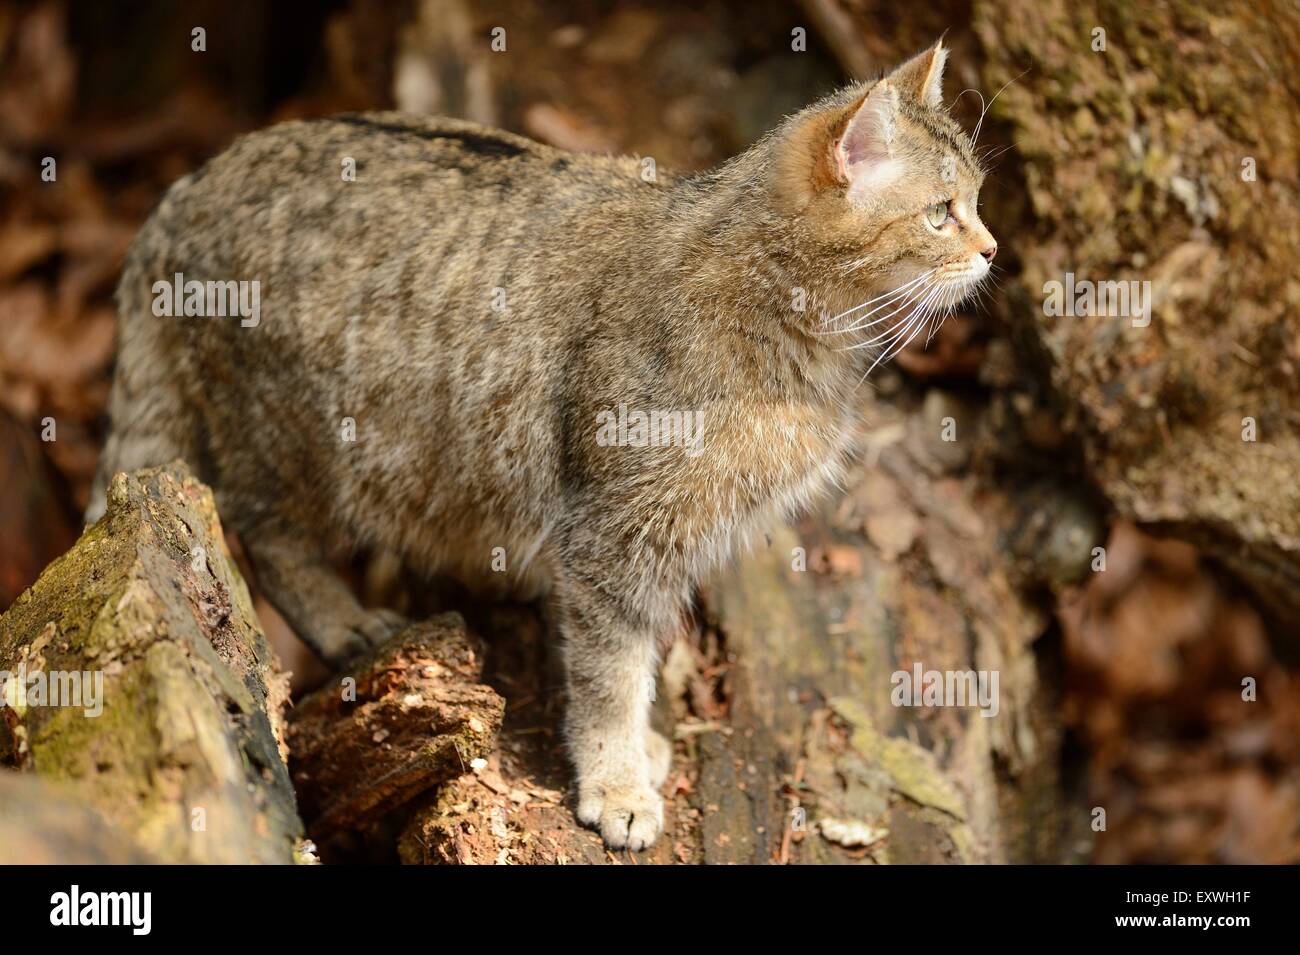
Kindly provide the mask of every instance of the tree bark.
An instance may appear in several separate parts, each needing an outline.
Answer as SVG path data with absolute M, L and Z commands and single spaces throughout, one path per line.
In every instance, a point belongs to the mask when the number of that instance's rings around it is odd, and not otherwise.
M 978 0 L 972 22 L 983 47 L 988 88 L 1009 84 L 991 111 L 1007 124 L 1023 167 L 1015 178 L 998 177 L 1028 195 L 1024 219 L 1002 226 L 1019 251 L 1021 270 L 1009 291 L 1014 325 L 1023 333 L 1029 360 L 1083 442 L 1089 475 L 1120 514 L 1195 543 L 1245 581 L 1276 621 L 1291 623 L 1300 611 L 1300 423 L 1299 219 L 1286 213 L 1300 184 L 1300 138 L 1296 117 L 1300 8 L 1283 0 L 1234 0 L 1221 4 Z M 1068 272 L 1077 280 L 1150 282 L 1150 324 L 1126 315 L 1047 315 L 1048 282 L 1063 283 Z
M 1025 575 L 1017 550 L 1031 549 L 1065 575 L 1081 572 L 1070 545 L 1091 542 L 1101 526 L 1086 504 L 1066 487 L 1044 482 L 1011 488 L 994 485 L 977 461 L 995 439 L 986 415 L 934 390 L 924 403 L 866 401 L 867 461 L 851 475 L 847 491 L 794 528 L 776 528 L 765 545 L 709 586 L 704 601 L 728 651 L 732 732 L 701 745 L 701 801 L 725 810 L 706 817 L 705 852 L 709 861 L 878 862 L 998 862 L 1055 860 L 1062 851 L 1069 802 L 1058 783 L 1059 729 L 1048 714 L 1054 697 L 1033 647 L 1050 623 L 1042 603 L 1028 596 L 1041 582 Z M 957 706 L 900 706 L 894 690 L 919 667 L 925 674 L 974 672 L 998 681 L 988 699 Z M 944 442 L 936 416 L 955 421 L 955 440 Z
M 178 464 L 118 476 L 111 486 L 107 513 L 62 557 L 55 561 L 0 619 L 0 668 L 8 673 L 0 758 L 23 770 L 62 784 L 139 850 L 164 863 L 291 863 L 300 847 L 302 828 L 284 759 L 282 714 L 288 690 L 252 611 L 248 592 L 225 547 L 211 493 Z M 34 687 L 58 684 L 58 675 L 78 674 L 84 693 L 73 699 L 36 698 Z M 102 694 L 96 704 L 92 688 L 102 679 Z
M 338 834 L 372 825 L 419 794 L 470 771 L 473 764 L 493 751 L 504 712 L 504 701 L 494 690 L 479 683 L 483 654 L 481 642 L 471 638 L 458 614 L 446 614 L 404 630 L 335 680 L 301 700 L 290 716 L 291 771 L 309 833 L 320 844 Z

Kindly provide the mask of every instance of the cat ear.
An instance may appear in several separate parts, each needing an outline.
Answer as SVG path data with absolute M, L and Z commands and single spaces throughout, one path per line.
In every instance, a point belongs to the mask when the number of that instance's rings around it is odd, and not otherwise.
M 877 82 L 845 125 L 843 132 L 834 145 L 834 153 L 839 180 L 849 184 L 851 190 L 874 185 L 878 186 L 894 178 L 899 169 L 893 158 L 892 148 L 898 113 L 898 92 L 889 79 Z
M 889 78 L 901 91 L 929 108 L 942 109 L 942 79 L 949 51 L 943 47 L 941 39 L 931 48 L 919 54 L 895 70 Z

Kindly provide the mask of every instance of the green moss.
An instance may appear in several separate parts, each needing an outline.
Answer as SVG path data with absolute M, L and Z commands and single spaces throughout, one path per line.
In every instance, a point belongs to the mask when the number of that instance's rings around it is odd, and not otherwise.
M 973 835 L 966 824 L 966 809 L 958 791 L 939 767 L 933 753 L 904 738 L 885 736 L 878 731 L 865 707 L 854 699 L 839 697 L 829 701 L 830 708 L 851 728 L 850 745 L 868 765 L 876 767 L 888 774 L 892 790 L 926 810 L 919 818 L 942 829 L 952 841 L 962 861 L 975 859 Z
M 301 832 L 290 785 L 266 715 L 267 681 L 273 674 L 272 656 L 253 614 L 249 595 L 222 543 L 210 492 L 179 470 L 151 469 L 113 483 L 108 512 L 0 618 L 0 669 L 99 671 L 103 674 L 103 711 L 88 718 L 80 707 L 28 707 L 13 734 L 20 746 L 8 755 L 22 768 L 75 785 L 84 798 L 163 861 L 288 861 Z M 201 608 L 228 598 L 232 610 L 218 624 L 205 620 Z M 193 568 L 190 555 L 196 544 L 209 553 L 206 568 Z M 190 826 L 194 809 L 207 824 Z

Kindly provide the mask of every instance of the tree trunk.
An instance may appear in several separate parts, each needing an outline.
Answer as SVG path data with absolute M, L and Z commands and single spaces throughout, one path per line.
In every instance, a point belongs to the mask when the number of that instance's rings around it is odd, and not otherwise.
M 1196 543 L 1243 580 L 1278 621 L 1293 622 L 1300 611 L 1300 347 L 1299 218 L 1289 213 L 1300 178 L 1300 130 L 1295 117 L 1300 85 L 1300 8 L 1285 0 L 1233 0 L 1220 4 L 979 0 L 973 23 L 984 49 L 986 86 L 995 90 L 1010 81 L 992 111 L 1009 125 L 1023 167 L 1018 183 L 1030 201 L 1024 221 L 1012 224 L 1022 270 L 1011 290 L 1012 320 L 1025 337 L 1033 365 L 1083 442 L 1089 474 L 1119 513 Z M 1068 272 L 1078 281 L 1149 282 L 1150 315 L 1049 315 L 1049 283 L 1065 284 Z

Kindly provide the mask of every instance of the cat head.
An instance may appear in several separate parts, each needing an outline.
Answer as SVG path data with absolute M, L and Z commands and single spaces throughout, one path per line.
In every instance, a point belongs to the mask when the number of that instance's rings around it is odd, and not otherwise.
M 881 294 L 906 287 L 901 301 L 922 301 L 933 292 L 931 302 L 947 308 L 969 295 L 987 275 L 998 246 L 979 217 L 977 205 L 983 174 L 970 139 L 942 107 L 942 80 L 948 52 L 939 42 L 878 81 L 847 88 L 791 117 L 775 134 L 769 186 L 775 205 L 828 276 L 843 275 L 844 284 L 859 293 Z

